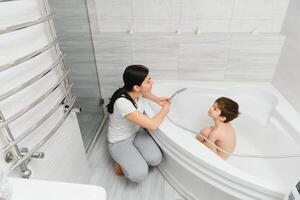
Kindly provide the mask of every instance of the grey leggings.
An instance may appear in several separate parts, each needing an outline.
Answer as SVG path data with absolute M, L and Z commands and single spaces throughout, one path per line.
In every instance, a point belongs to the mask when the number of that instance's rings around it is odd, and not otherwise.
M 159 148 L 153 139 L 150 135 L 145 129 L 141 128 L 136 135 L 125 140 L 115 143 L 108 143 L 109 152 L 114 161 L 120 164 L 121 168 L 125 175 L 128 179 L 134 182 L 140 182 L 147 176 L 148 172 L 148 165 L 153 166 L 158 166 L 162 159 L 162 154 Z

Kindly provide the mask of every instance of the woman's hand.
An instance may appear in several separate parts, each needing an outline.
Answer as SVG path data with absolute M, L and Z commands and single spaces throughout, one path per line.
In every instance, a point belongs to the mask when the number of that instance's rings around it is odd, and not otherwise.
M 158 97 L 154 95 L 151 93 L 145 93 L 143 94 L 142 94 L 144 98 L 146 98 L 153 101 L 154 102 L 161 106 L 163 106 L 167 103 L 171 103 L 169 101 L 169 97 Z
M 170 102 L 166 101 L 164 104 L 163 106 L 162 104 L 162 110 L 164 113 L 168 113 L 170 109 Z
M 170 102 L 166 100 L 162 106 L 162 107 L 159 112 L 154 115 L 156 116 L 150 117 L 149 117 L 146 115 L 137 110 L 133 112 L 126 115 L 127 119 L 132 122 L 141 126 L 148 129 L 153 130 L 157 129 L 166 116 L 170 109 Z
M 169 100 L 169 98 L 167 97 L 158 97 L 157 102 L 160 106 L 162 106 L 166 104 L 166 103 L 170 103 Z

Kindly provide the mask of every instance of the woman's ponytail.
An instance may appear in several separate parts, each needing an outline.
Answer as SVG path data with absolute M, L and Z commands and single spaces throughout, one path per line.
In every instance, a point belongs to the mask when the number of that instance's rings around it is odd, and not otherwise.
M 127 93 L 125 87 L 122 87 L 120 88 L 115 91 L 110 99 L 110 101 L 106 107 L 108 112 L 111 114 L 113 113 L 114 104 L 116 100 L 126 93 Z
M 110 97 L 110 101 L 109 103 L 106 107 L 108 112 L 111 114 L 113 113 L 114 104 L 117 99 L 121 97 L 123 97 L 131 101 L 133 105 L 134 105 L 136 109 L 137 107 L 137 106 L 135 102 L 126 91 L 126 89 L 124 85 L 122 88 L 120 88 L 114 92 L 111 98 Z

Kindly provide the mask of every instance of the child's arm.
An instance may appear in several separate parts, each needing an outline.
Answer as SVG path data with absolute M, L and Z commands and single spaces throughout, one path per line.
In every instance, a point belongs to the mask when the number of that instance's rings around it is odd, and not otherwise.
M 209 134 L 208 139 L 210 142 L 209 142 L 205 140 L 205 141 L 202 143 L 215 153 L 218 154 L 217 148 L 213 145 L 211 144 L 216 144 L 217 138 L 217 134 L 213 131 Z
M 206 128 L 202 129 L 196 136 L 196 139 L 203 143 L 205 140 L 204 138 L 203 137 L 207 138 L 208 138 L 210 133 L 211 133 L 212 129 L 210 128 Z M 202 137 L 200 136 L 204 136 Z
M 210 143 L 211 142 L 216 145 L 218 147 L 217 143 L 218 141 L 218 137 L 217 139 L 218 134 L 216 132 L 215 133 L 211 127 L 211 130 L 213 131 L 209 132 L 209 133 L 207 137 L 206 136 L 210 142 L 208 142 L 208 141 L 204 139 L 200 136 L 197 136 L 201 134 L 202 135 L 203 133 L 202 131 L 206 129 L 210 129 L 208 128 L 203 129 L 201 132 L 199 132 L 196 137 L 196 138 L 206 146 L 220 157 L 225 160 L 229 157 L 228 155 L 219 150 L 213 145 Z M 208 131 L 204 132 L 204 133 L 208 133 L 206 132 Z

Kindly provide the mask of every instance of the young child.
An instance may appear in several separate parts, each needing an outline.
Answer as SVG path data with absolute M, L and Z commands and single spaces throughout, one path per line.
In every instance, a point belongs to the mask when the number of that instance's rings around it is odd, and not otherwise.
M 214 126 L 208 127 L 203 129 L 197 134 L 196 138 L 214 152 L 219 156 L 225 160 L 229 157 L 229 155 L 219 150 L 202 137 L 203 136 L 209 140 L 213 143 L 218 147 L 230 153 L 234 151 L 236 144 L 236 140 L 235 133 L 233 128 L 229 122 L 236 118 L 239 114 L 239 105 L 234 101 L 228 98 L 224 97 L 219 97 L 210 108 L 208 112 L 208 116 L 210 116 L 214 121 Z

